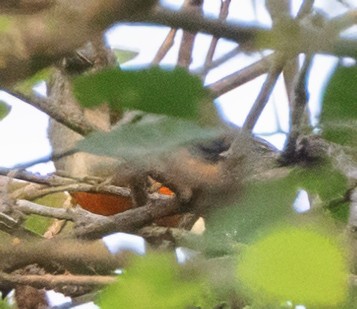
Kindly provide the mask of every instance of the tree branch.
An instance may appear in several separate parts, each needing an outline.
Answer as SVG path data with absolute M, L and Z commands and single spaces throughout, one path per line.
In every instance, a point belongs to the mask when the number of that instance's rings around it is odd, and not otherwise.
M 177 66 L 183 67 L 188 69 L 192 61 L 192 55 L 196 34 L 185 30 L 184 29 L 179 50 L 178 58 L 177 62 Z M 203 13 L 203 9 L 202 8 L 204 0 L 194 0 L 196 1 L 189 0 L 185 0 L 184 2 L 182 11 L 195 16 L 202 17 Z
M 249 113 L 244 122 L 243 127 L 244 130 L 252 131 L 259 117 L 267 103 L 276 83 L 278 78 L 281 73 L 286 62 L 286 57 L 283 55 L 276 54 L 273 64 L 268 73 L 268 75 L 260 91 L 258 96 L 253 105 Z
M 243 45 L 248 44 L 249 48 L 262 49 L 272 49 L 282 51 L 287 51 L 294 55 L 301 53 L 315 53 L 330 54 L 338 56 L 356 57 L 357 41 L 353 39 L 342 39 L 336 38 L 323 28 L 319 29 L 306 27 L 303 23 L 299 24 L 298 22 L 291 20 L 282 27 L 272 30 L 257 26 L 247 26 L 246 24 L 232 23 L 227 23 L 214 19 L 198 17 L 193 14 L 185 12 L 175 12 L 165 9 L 160 8 L 150 12 L 145 16 L 136 15 L 129 21 L 136 22 L 146 22 L 160 24 L 175 28 L 181 28 L 191 32 L 200 32 L 214 35 L 214 36 L 231 40 Z M 292 32 L 285 30 L 292 29 Z
M 57 0 L 3 0 L 0 3 L 0 10 L 2 14 L 30 14 L 37 13 L 45 9 L 47 9 L 56 4 Z
M 184 209 L 180 203 L 175 199 L 169 200 L 161 200 L 151 201 L 145 206 L 140 207 L 128 210 L 122 213 L 113 216 L 107 217 L 100 216 L 87 213 L 83 215 L 83 211 L 75 220 L 76 225 L 75 234 L 79 237 L 92 239 L 100 237 L 108 233 L 119 232 L 125 232 L 130 233 L 135 232 L 142 227 L 151 223 L 157 219 L 176 214 L 182 213 Z
M 42 275 L 26 275 L 8 274 L 0 271 L 0 277 L 1 285 L 3 285 L 10 288 L 14 288 L 18 285 L 29 285 L 38 289 L 56 289 L 61 288 L 68 285 L 94 287 L 103 286 L 114 283 L 116 281 L 116 277 L 112 276 L 87 276 L 83 275 L 79 276 L 73 275 L 52 275 L 48 274 Z
M 75 274 L 109 274 L 115 269 L 123 267 L 127 262 L 125 254 L 114 255 L 110 253 L 101 240 L 91 241 L 84 241 L 53 238 L 49 240 L 28 239 L 16 244 L 10 241 L 3 241 L 0 245 L 0 271 L 7 272 L 11 272 L 25 266 L 33 264 L 37 264 L 46 269 L 58 269 L 60 265 L 64 269 Z
M 220 80 L 208 85 L 206 87 L 211 93 L 214 98 L 216 98 L 225 93 L 250 81 L 263 74 L 267 73 L 272 64 L 273 60 L 276 56 L 273 56 L 276 54 L 272 54 L 236 72 L 225 77 Z
M 213 37 L 210 44 L 203 67 L 204 69 L 202 75 L 202 79 L 205 80 L 206 76 L 207 75 L 209 71 L 211 66 L 212 66 L 213 58 L 218 42 L 219 38 L 217 37 Z M 221 4 L 219 16 L 219 20 L 225 21 L 227 17 L 229 12 L 229 8 L 231 0 L 221 0 Z
M 157 53 L 152 61 L 151 65 L 155 65 L 159 64 L 173 45 L 174 43 L 174 39 L 176 35 L 177 31 L 177 29 L 172 28 L 169 32 L 164 41 L 157 52 Z
M 311 67 L 312 59 L 311 55 L 307 55 L 305 59 L 302 67 L 299 73 L 295 82 L 294 89 L 292 106 L 290 118 L 291 118 L 291 122 L 290 131 L 281 157 L 283 162 L 288 163 L 296 162 L 298 159 L 297 146 L 297 142 L 298 138 L 301 134 L 303 123 L 303 117 L 305 113 L 308 100 L 307 86 L 306 84 L 307 80 L 307 76 Z
M 13 198 L 19 198 L 34 199 L 51 193 L 65 191 L 73 192 L 77 191 L 109 194 L 113 194 L 127 197 L 130 196 L 130 190 L 127 188 L 119 187 L 111 185 L 98 185 L 105 181 L 105 179 L 99 178 L 74 178 L 57 176 L 56 174 L 46 176 L 34 174 L 26 171 L 17 171 L 7 168 L 0 167 L 0 175 L 8 176 L 11 172 L 11 178 L 19 179 L 34 183 L 46 185 L 51 188 L 36 188 L 32 191 L 24 192 L 18 191 Z

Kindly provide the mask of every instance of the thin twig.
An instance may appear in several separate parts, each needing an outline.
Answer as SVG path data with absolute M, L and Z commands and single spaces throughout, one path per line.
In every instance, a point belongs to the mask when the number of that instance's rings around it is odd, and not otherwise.
M 66 220 L 70 220 L 72 221 L 74 216 L 73 214 L 73 210 L 71 209 L 58 208 L 45 206 L 41 205 L 25 200 L 17 200 L 15 208 L 26 214 L 34 214 L 47 217 Z
M 241 85 L 250 81 L 263 74 L 267 73 L 275 57 L 274 54 L 266 57 L 246 67 L 215 82 L 206 86 L 206 87 L 211 93 L 214 98 L 216 98 L 225 93 Z
M 281 73 L 286 61 L 284 56 L 278 55 L 277 56 L 273 64 L 261 89 L 258 96 L 255 101 L 243 125 L 243 130 L 252 131 L 259 117 L 267 103 L 277 81 L 279 76 Z
M 357 24 L 357 9 L 354 9 L 347 12 L 346 13 L 335 17 L 328 22 L 328 29 L 334 33 L 338 33 L 353 26 Z
M 290 108 L 292 108 L 293 102 L 293 96 L 294 84 L 295 78 L 299 71 L 299 60 L 298 56 L 297 56 L 286 62 L 286 64 L 283 70 L 283 74 L 285 85 L 286 90 Z M 301 5 L 295 19 L 300 20 L 310 14 L 313 8 L 314 2 L 314 0 L 304 0 Z
M 7 93 L 36 108 L 45 113 L 57 121 L 63 124 L 74 131 L 82 135 L 87 135 L 94 131 L 98 131 L 98 128 L 89 123 L 82 115 L 76 115 L 74 117 L 73 113 L 69 113 L 64 109 L 59 108 L 54 104 L 50 104 L 49 98 L 43 98 L 35 96 L 28 96 L 16 91 L 8 89 L 4 89 Z
M 75 181 L 77 180 L 54 175 L 56 174 L 48 175 L 44 175 L 36 174 L 23 170 L 19 170 L 17 171 L 13 169 L 4 167 L 0 167 L 0 175 L 4 176 L 8 176 L 11 172 L 11 176 L 8 177 L 12 178 L 22 180 L 34 183 L 41 184 L 52 185 L 50 186 L 63 185 L 68 184 L 77 182 Z
M 238 54 L 241 50 L 239 46 L 236 47 L 224 54 L 218 58 L 212 61 L 206 68 L 202 66 L 202 67 L 192 70 L 191 69 L 191 73 L 195 75 L 199 75 L 203 76 L 205 70 L 210 70 L 215 68 L 219 66 L 232 58 Z
M 130 233 L 135 232 L 139 229 L 151 223 L 157 219 L 168 216 L 181 213 L 184 211 L 184 207 L 175 199 L 168 199 L 164 200 L 159 200 L 151 201 L 145 206 L 140 207 L 128 210 L 122 213 L 108 217 L 105 217 L 86 212 L 86 214 L 81 213 L 78 217 L 74 218 L 77 225 L 75 232 L 78 237 L 92 238 L 91 239 L 100 237 L 108 233 L 119 232 L 126 232 Z
M 291 1 L 285 0 L 266 0 L 266 6 L 269 13 L 273 22 L 273 28 L 279 29 L 279 27 L 284 27 L 284 23 L 292 20 L 291 15 Z M 292 98 L 291 96 L 294 83 L 295 76 L 299 70 L 299 66 L 298 57 L 294 57 L 286 62 L 282 72 L 283 74 L 284 82 L 288 100 L 289 106 L 292 104 Z
M 26 162 L 18 164 L 14 166 L 14 169 L 19 170 L 23 170 L 38 164 L 45 163 L 47 163 L 51 161 L 55 161 L 74 154 L 81 151 L 76 149 L 72 149 L 61 152 L 63 153 L 45 155 L 45 156 Z
M 289 0 L 265 0 L 265 4 L 266 8 L 269 13 L 274 25 L 278 25 L 281 21 L 292 18 L 291 17 L 291 4 Z
M 176 35 L 177 31 L 177 29 L 171 28 L 169 32 L 164 41 L 160 47 L 151 64 L 154 65 L 155 65 L 159 64 L 166 55 L 169 50 L 170 50 L 174 43 L 174 39 Z
M 219 38 L 215 36 L 214 36 L 211 41 L 208 52 L 207 53 L 205 61 L 203 66 L 204 70 L 201 76 L 204 81 L 206 77 L 206 76 L 209 71 L 209 69 L 212 65 L 213 58 L 218 42 Z M 229 12 L 229 8 L 231 0 L 221 0 L 221 4 L 219 16 L 219 20 L 225 21 L 227 17 Z
M 295 162 L 297 159 L 296 146 L 297 148 L 297 140 L 301 132 L 302 127 L 303 123 L 303 116 L 305 112 L 308 99 L 307 84 L 307 76 L 311 67 L 312 59 L 312 55 L 307 55 L 305 59 L 302 67 L 295 83 L 293 101 L 291 113 L 291 126 L 289 135 L 285 145 L 284 150 L 282 156 L 282 162 L 288 163 Z
M 177 65 L 184 68 L 188 69 L 192 61 L 192 56 L 193 48 L 196 36 L 197 33 L 184 30 L 183 33 L 178 56 Z M 190 17 L 198 16 L 196 17 L 202 17 L 203 12 L 202 8 L 204 0 L 198 0 L 194 1 L 190 0 L 185 0 L 183 7 L 183 12 L 194 15 Z
M 24 180 L 29 182 L 49 186 L 44 188 L 43 186 L 33 187 L 30 191 L 28 188 L 24 187 L 12 192 L 10 196 L 14 199 L 23 199 L 32 200 L 52 193 L 68 191 L 69 192 L 87 192 L 117 195 L 127 197 L 129 197 L 131 193 L 129 188 L 115 186 L 113 185 L 103 185 L 105 179 L 99 178 L 95 179 L 85 178 L 78 178 L 78 179 L 53 175 L 48 175 L 44 176 L 25 171 L 14 171 L 8 168 L 0 167 L 0 175 L 6 176 L 11 172 L 13 172 L 9 178 Z M 152 196 L 152 200 L 156 198 Z
M 52 186 L 45 188 L 35 188 L 32 190 L 20 189 L 12 193 L 11 197 L 16 199 L 20 198 L 22 199 L 33 200 L 50 194 L 67 191 L 68 192 L 87 192 L 94 193 L 111 194 L 120 196 L 129 197 L 130 195 L 130 189 L 111 185 L 94 185 L 86 183 L 74 183 L 71 184 Z
M 126 211 L 109 217 L 98 215 L 88 212 L 80 208 L 65 209 L 61 208 L 55 208 L 41 205 L 24 200 L 18 200 L 16 203 L 16 209 L 27 214 L 35 214 L 48 217 L 73 221 L 77 224 L 77 229 L 75 232 L 78 236 L 96 238 L 110 232 L 114 232 L 118 231 L 125 232 L 133 232 L 157 219 L 167 216 L 177 214 L 183 211 L 178 202 L 174 199 L 164 196 L 160 198 L 155 197 L 150 199 L 150 202 L 145 206 L 132 209 Z
M 314 4 L 314 0 L 304 0 L 302 3 L 296 16 L 296 19 L 301 19 L 311 13 Z

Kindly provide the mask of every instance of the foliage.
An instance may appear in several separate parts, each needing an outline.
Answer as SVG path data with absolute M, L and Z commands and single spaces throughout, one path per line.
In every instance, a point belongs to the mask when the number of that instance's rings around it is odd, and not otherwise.
M 0 121 L 6 117 L 10 112 L 11 111 L 11 107 L 4 102 L 1 102 L 0 100 Z
M 340 308 L 353 299 L 355 292 L 349 293 L 348 275 L 351 269 L 348 244 L 341 232 L 341 225 L 345 228 L 349 213 L 349 193 L 353 188 L 349 177 L 326 150 L 324 154 L 311 162 L 305 158 L 287 167 L 282 175 L 260 178 L 259 171 L 253 171 L 252 178 L 244 179 L 244 188 L 237 199 L 229 205 L 221 205 L 218 200 L 204 215 L 207 230 L 204 235 L 186 244 L 195 252 L 189 264 L 180 266 L 170 253 L 150 253 L 144 257 L 133 258 L 124 254 L 123 271 L 115 283 L 100 291 L 97 301 L 101 308 L 212 308 L 231 308 L 248 304 L 255 308 L 278 308 L 290 302 L 320 308 Z M 164 158 L 163 154 L 176 152 L 178 148 L 222 136 L 223 131 L 215 127 L 202 127 L 203 109 L 210 111 L 214 106 L 209 92 L 200 78 L 188 72 L 188 68 L 153 68 L 126 70 L 114 68 L 70 76 L 73 93 L 81 105 L 78 110 L 101 108 L 104 103 L 119 114 L 129 110 L 141 111 L 140 115 L 129 123 L 113 126 L 112 131 L 91 133 L 76 144 L 75 150 L 105 157 L 122 158 L 132 164 L 140 167 L 144 175 L 150 158 Z M 357 133 L 356 91 L 357 67 L 338 65 L 323 94 L 323 104 L 319 127 L 327 149 L 332 145 L 328 141 L 336 143 L 341 155 L 346 148 L 356 157 Z M 269 73 L 250 114 L 264 108 L 272 89 L 264 88 L 273 84 L 269 79 L 280 66 L 280 75 L 288 64 L 289 57 L 296 57 L 305 47 L 299 45 L 304 38 L 301 32 L 300 21 L 283 18 L 271 32 L 245 28 L 239 29 L 252 37 L 251 48 L 271 46 L 279 50 L 269 69 L 259 74 Z M 215 186 L 199 175 L 195 175 L 200 186 L 189 187 L 189 202 L 180 196 L 182 192 L 172 187 L 174 202 L 181 205 L 180 211 L 196 212 L 192 205 L 197 195 L 207 190 L 211 193 L 221 187 L 226 175 L 221 172 Z M 23 225 L 14 227 L 14 234 L 25 232 L 37 237 L 47 231 L 51 220 L 34 214 L 9 222 Z M 41 80 L 47 80 L 54 70 L 50 66 L 16 84 L 13 89 L 27 96 L 31 96 L 33 86 Z M 103 179 L 75 177 L 63 184 L 62 190 L 75 191 L 74 184 L 87 186 L 84 191 L 94 192 L 101 191 L 107 184 Z M 288 135 L 301 134 L 304 123 L 295 120 L 307 118 L 304 114 L 306 102 L 297 102 L 300 92 L 306 92 L 300 97 L 307 97 L 306 89 L 295 89 L 291 106 L 297 110 L 303 105 L 301 115 L 292 121 L 293 125 Z M 184 231 L 175 227 L 183 234 L 176 238 L 170 229 L 165 230 L 164 236 L 147 238 L 156 246 L 172 249 L 184 238 Z M 88 252 L 94 256 L 93 264 L 85 265 L 91 275 L 113 274 L 114 269 L 104 268 L 112 263 L 111 259 L 122 258 L 120 254 L 114 257 L 106 256 L 99 272 L 95 267 L 100 252 Z M 62 192 L 32 200 L 39 206 L 63 207 L 65 196 Z M 310 208 L 301 214 L 293 208 L 297 195 L 302 190 L 306 191 Z M 74 227 L 94 229 L 96 222 L 87 223 L 92 217 L 74 211 Z M 202 168 L 220 170 L 231 156 L 232 146 L 229 151 L 219 152 L 219 163 L 202 161 L 207 164 Z M 115 55 L 119 64 L 131 60 L 138 53 L 116 49 Z M 95 219 L 117 229 L 115 219 L 96 216 Z M 0 120 L 7 116 L 11 108 L 0 101 Z M 145 220 L 155 222 L 155 212 L 146 206 Z M 294 78 L 307 79 L 306 73 L 297 66 Z M 124 214 L 124 228 L 137 231 L 144 226 L 139 225 L 129 228 L 125 225 L 130 218 Z M 0 31 L 8 29 L 7 19 L 0 18 Z M 311 50 L 305 50 L 307 60 L 320 43 L 316 41 Z M 128 183 L 135 203 L 136 184 Z M 162 198 L 155 191 L 149 205 Z M 34 191 L 43 189 L 48 183 L 39 178 L 40 185 Z M 74 256 L 75 263 L 81 262 L 79 249 Z M 188 177 L 182 177 L 186 186 L 191 185 Z M 229 190 L 223 187 L 221 194 L 223 199 Z M 275 160 L 271 170 L 281 168 Z M 144 179 L 155 184 L 157 179 Z M 4 212 L 4 220 L 9 218 L 9 214 Z M 232 170 L 226 167 L 225 173 L 229 174 Z M 169 198 L 161 199 L 169 205 Z M 138 209 L 129 209 L 135 214 Z M 268 36 L 258 36 L 263 32 Z M 79 242 L 81 247 L 87 242 Z M 311 39 L 312 31 L 306 43 Z M 247 78 L 243 73 L 240 78 Z M 61 89 L 64 93 L 69 89 Z
M 7 300 L 0 300 L 0 309 L 9 309 L 12 307 L 5 301 Z
M 49 80 L 51 76 L 54 72 L 54 68 L 53 67 L 49 67 L 39 71 L 30 77 L 20 82 L 15 85 L 14 89 L 25 95 L 31 95 L 33 92 L 33 88 L 38 84 L 41 82 Z
M 114 48 L 114 50 L 113 50 L 117 60 L 118 65 L 119 64 L 123 64 L 135 58 L 139 53 L 134 51 L 124 49 Z
M 95 133 L 76 145 L 79 150 L 99 155 L 110 156 L 117 158 L 123 158 L 138 163 L 143 160 L 147 160 L 148 156 L 154 157 L 163 153 L 167 153 L 171 151 L 175 151 L 177 147 L 194 141 L 217 137 L 220 131 L 215 129 L 202 128 L 193 122 L 190 121 L 163 117 L 149 116 L 140 121 L 113 129 L 110 133 Z
M 336 306 L 345 301 L 347 290 L 347 266 L 343 248 L 338 243 L 334 236 L 320 232 L 315 226 L 303 225 L 301 226 L 284 226 L 275 228 L 252 244 L 240 257 L 237 269 L 237 275 L 239 279 L 255 301 L 263 303 L 277 302 L 285 300 L 291 301 L 295 304 L 305 304 L 309 306 Z
M 357 148 L 357 110 L 356 106 L 357 102 L 357 96 L 355 86 L 357 75 L 357 67 L 355 66 L 346 67 L 342 66 L 338 66 L 328 84 L 323 97 L 323 109 L 321 117 L 321 124 L 323 128 L 323 136 L 327 139 L 339 144 Z
M 303 189 L 307 191 L 312 203 L 309 209 L 319 210 L 321 216 L 324 212 L 322 207 L 329 209 L 330 202 L 341 200 L 348 187 L 346 178 L 329 164 L 325 164 L 307 168 L 297 167 L 291 171 L 289 175 L 276 180 L 262 181 L 257 181 L 248 185 L 243 195 L 236 205 L 231 205 L 228 209 L 218 210 L 213 214 L 209 220 L 210 228 L 220 234 L 228 233 L 234 239 L 239 242 L 247 242 L 261 233 L 268 227 L 284 220 L 299 220 L 300 216 L 293 208 L 293 203 L 299 190 Z M 346 220 L 348 209 L 342 202 L 332 210 L 338 212 L 333 214 L 336 219 L 342 220 Z
M 0 33 L 1 31 L 5 31 L 12 27 L 13 22 L 13 19 L 10 17 L 2 15 L 1 17 L 0 15 Z
M 100 295 L 99 303 L 102 309 L 121 308 L 135 308 L 142 309 L 150 307 L 163 309 L 168 308 L 184 308 L 193 303 L 200 300 L 202 292 L 201 282 L 196 278 L 190 277 L 183 277 L 180 273 L 180 269 L 172 255 L 166 254 L 154 254 L 143 258 L 137 258 L 131 266 L 118 278 L 118 282 L 106 288 Z
M 24 226 L 33 232 L 39 234 L 37 235 L 42 235 L 46 232 L 53 222 L 53 219 L 37 215 L 31 215 L 27 217 Z M 51 207 L 62 207 L 68 197 L 65 193 L 53 193 L 55 194 L 50 194 L 40 198 L 36 199 L 35 202 L 41 205 L 51 205 Z
M 90 107 L 96 106 L 104 102 L 108 102 L 114 109 L 124 109 L 122 108 L 137 109 L 151 113 L 163 114 L 190 119 L 197 119 L 199 110 L 198 105 L 206 94 L 199 79 L 188 74 L 186 70 L 178 68 L 171 70 L 165 70 L 157 68 L 131 71 L 124 71 L 115 69 L 102 71 L 93 75 L 83 76 L 77 77 L 74 81 L 74 93 L 83 106 Z

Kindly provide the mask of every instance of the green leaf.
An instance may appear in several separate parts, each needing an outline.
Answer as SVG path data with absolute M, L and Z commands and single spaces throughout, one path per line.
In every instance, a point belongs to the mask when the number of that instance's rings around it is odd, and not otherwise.
M 198 281 L 180 275 L 180 269 L 172 255 L 157 254 L 136 259 L 136 261 L 118 278 L 118 282 L 108 287 L 100 294 L 99 301 L 100 308 L 104 309 L 121 308 L 135 308 L 139 309 L 154 308 L 162 309 L 171 308 L 188 308 L 189 305 L 193 305 L 201 296 L 201 287 Z
M 349 208 L 346 202 L 344 202 L 344 197 L 348 189 L 348 182 L 346 177 L 332 166 L 329 162 L 326 162 L 317 166 L 311 166 L 307 168 L 297 168 L 293 170 L 289 177 L 295 182 L 297 188 L 302 188 L 307 191 L 310 195 L 317 196 L 321 202 L 321 206 L 325 207 L 325 209 L 328 209 L 333 218 L 347 223 Z
M 198 78 L 191 75 L 185 70 L 180 68 L 174 69 L 170 71 L 157 68 L 152 68 L 138 71 L 123 71 L 116 69 L 105 70 L 92 75 L 80 76 L 74 79 L 73 84 L 73 89 L 75 95 L 83 107 L 93 107 L 106 102 L 110 104 L 113 109 L 121 109 L 126 108 L 140 110 L 151 113 L 161 114 L 190 119 L 196 119 L 199 113 L 199 109 L 198 105 L 200 101 L 206 94 L 201 82 Z
M 114 48 L 113 50 L 117 60 L 118 64 L 122 64 L 131 60 L 135 58 L 139 53 L 140 52 L 128 50 L 126 49 Z
M 11 110 L 11 106 L 10 106 L 4 102 L 0 101 L 0 121 L 2 120 L 9 114 Z
M 217 244 L 215 250 L 227 242 L 222 242 L 222 235 L 228 235 L 236 241 L 241 242 L 247 242 L 251 241 L 252 237 L 268 226 L 280 221 L 289 216 L 294 214 L 292 206 L 296 193 L 296 182 L 286 177 L 282 178 L 284 179 L 256 182 L 249 184 L 236 204 L 228 208 L 222 209 L 218 207 L 215 213 L 208 219 L 207 226 L 209 226 L 207 233 L 213 237 L 212 244 Z M 218 238 L 218 243 L 213 239 Z M 221 243 L 218 247 L 219 241 Z
M 357 148 L 357 120 L 353 120 L 349 121 L 325 121 L 323 127 L 323 137 L 327 140 L 337 143 L 341 145 L 349 146 Z
M 37 215 L 31 215 L 27 217 L 25 223 L 25 227 L 35 233 L 42 235 L 45 233 L 53 222 L 53 219 Z M 44 196 L 35 200 L 36 203 L 41 205 L 53 207 L 62 207 L 68 197 L 65 193 L 59 192 L 60 193 L 55 193 Z
M 48 80 L 53 73 L 55 68 L 49 67 L 46 68 L 41 70 L 37 72 L 33 75 L 25 80 L 21 81 L 15 85 L 14 89 L 19 92 L 25 95 L 30 95 L 33 93 L 33 89 L 39 82 Z
M 2 300 L 1 298 L 0 303 L 0 309 L 10 309 L 12 308 L 7 301 L 8 300 Z
M 310 166 L 307 168 L 297 168 L 293 170 L 289 177 L 296 183 L 296 186 L 304 189 L 310 193 L 314 193 L 318 194 L 323 203 L 326 204 L 332 200 L 338 198 L 342 198 L 348 189 L 347 180 L 345 176 L 335 169 L 333 167 L 330 163 L 326 163 L 316 166 Z
M 2 15 L 1 17 L 0 15 L 0 32 L 6 31 L 11 28 L 12 24 L 13 25 L 14 20 L 15 19 L 9 16 Z
M 136 123 L 126 124 L 114 129 L 108 133 L 98 132 L 91 135 L 77 144 L 76 149 L 98 155 L 110 156 L 116 158 L 123 158 L 127 160 L 139 161 L 146 160 L 148 156 L 152 155 L 157 156 L 166 152 L 172 151 L 179 146 L 193 141 L 217 137 L 220 132 L 218 129 L 202 128 L 194 123 L 189 121 L 152 115 L 148 115 L 143 120 Z
M 341 66 L 337 67 L 328 84 L 323 97 L 323 108 L 321 116 L 321 123 L 323 130 L 323 136 L 327 139 L 340 144 L 357 147 L 357 95 L 356 87 L 357 73 L 357 66 L 346 67 Z
M 296 304 L 302 304 L 313 307 L 322 306 L 330 307 L 340 304 L 346 300 L 348 289 L 347 261 L 342 248 L 335 238 L 316 227 L 310 226 L 295 227 L 291 226 L 284 226 L 273 229 L 259 239 L 246 250 L 240 258 L 237 269 L 237 276 L 253 299 L 258 299 L 263 302 L 280 302 L 289 300 Z
M 299 215 L 293 208 L 293 203 L 299 190 L 304 189 L 310 196 L 317 196 L 320 204 L 328 209 L 333 218 L 346 221 L 348 214 L 348 206 L 342 202 L 345 194 L 348 189 L 348 183 L 346 177 L 332 167 L 330 163 L 326 163 L 318 166 L 310 166 L 306 168 L 298 167 L 291 171 L 290 174 L 281 179 L 249 183 L 237 203 L 228 208 L 221 209 L 218 206 L 216 211 L 207 220 L 207 225 L 210 227 L 206 234 L 211 235 L 211 242 L 214 247 L 210 250 L 227 250 L 224 246 L 227 242 L 222 242 L 222 235 L 228 235 L 236 241 L 241 242 L 250 242 L 252 238 L 264 231 L 267 227 L 287 219 L 292 220 L 297 219 Z M 324 215 L 323 210 L 318 215 Z

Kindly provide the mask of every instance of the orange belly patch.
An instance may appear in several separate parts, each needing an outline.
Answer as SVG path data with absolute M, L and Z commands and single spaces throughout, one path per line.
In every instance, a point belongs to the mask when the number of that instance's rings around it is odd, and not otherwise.
M 95 214 L 106 216 L 114 215 L 123 212 L 132 208 L 133 204 L 131 197 L 127 197 L 111 194 L 96 193 L 84 192 L 72 192 L 71 195 L 73 199 L 75 204 L 77 204 L 86 210 Z M 175 215 L 159 219 L 157 223 L 163 226 L 176 226 L 178 222 L 179 215 Z M 158 193 L 165 195 L 171 195 L 175 194 L 168 188 L 163 186 L 158 189 Z
M 74 201 L 84 209 L 90 212 L 104 216 L 108 216 L 123 212 L 127 210 L 132 208 L 133 204 L 131 198 L 112 194 L 93 193 L 85 192 L 74 192 L 70 194 L 74 199 Z

